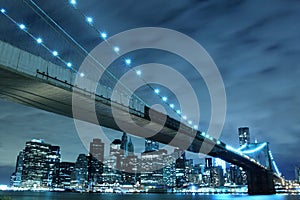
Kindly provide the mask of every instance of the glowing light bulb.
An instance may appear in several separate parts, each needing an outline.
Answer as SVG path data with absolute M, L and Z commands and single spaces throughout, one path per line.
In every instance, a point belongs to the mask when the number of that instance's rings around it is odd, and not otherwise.
M 58 52 L 56 51 L 54 51 L 52 52 L 53 56 L 58 56 Z
M 170 107 L 173 108 L 175 107 L 174 104 L 170 104 Z
M 113 50 L 117 53 L 120 51 L 120 48 L 116 46 L 116 48 L 115 46 Z
M 40 44 L 44 41 L 40 38 L 37 38 L 36 40 L 38 44 Z
M 180 110 L 176 110 L 177 115 L 178 114 L 181 114 L 181 111 Z
M 92 22 L 93 24 L 93 18 L 89 17 L 86 17 L 86 21 L 91 24 Z
M 159 95 L 160 91 L 159 89 L 155 89 L 154 91 L 157 95 L 158 93 Z
M 165 97 L 162 97 L 162 99 L 165 103 L 167 101 L 167 97 L 163 96 Z
M 184 115 L 182 118 L 185 120 L 187 119 L 187 116 Z
M 190 121 L 189 119 L 188 124 L 190 124 L 191 126 L 192 122 L 191 119 Z
M 137 70 L 136 73 L 139 77 L 142 73 L 141 70 Z
M 80 73 L 80 77 L 84 77 L 86 75 L 84 73 Z
M 77 4 L 76 0 L 71 0 L 70 3 L 70 4 L 75 5 Z
M 104 39 L 108 38 L 107 37 L 107 33 L 103 32 L 102 34 L 101 32 L 101 37 Z
M 5 13 L 6 11 L 6 10 L 2 8 L 1 11 L 1 13 Z
M 23 30 L 27 27 L 23 24 L 20 24 L 19 27 L 22 31 Z
M 70 62 L 68 62 L 67 65 L 68 67 L 72 67 L 72 63 Z
M 198 126 L 196 125 L 193 126 L 194 129 L 198 129 Z
M 126 65 L 130 65 L 132 61 L 130 60 L 132 59 L 125 59 L 125 61 Z

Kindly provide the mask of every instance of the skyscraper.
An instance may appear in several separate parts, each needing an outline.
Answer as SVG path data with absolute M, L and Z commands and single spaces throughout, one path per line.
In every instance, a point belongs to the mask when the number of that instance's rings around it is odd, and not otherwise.
M 159 150 L 159 143 L 155 141 L 147 139 L 145 141 L 145 152 L 153 151 L 158 150 Z
M 141 155 L 141 183 L 145 185 L 163 185 L 163 175 L 164 159 L 163 159 L 167 154 L 167 150 L 163 149 L 160 150 L 148 151 L 143 152 Z
M 186 169 L 186 160 L 185 152 L 183 150 L 176 148 L 174 150 L 174 158 L 176 159 L 175 163 L 176 181 L 176 185 L 177 187 L 181 187 L 187 182 Z
M 119 139 L 115 139 L 110 145 L 110 159 L 114 159 L 116 160 L 115 164 L 115 168 L 119 170 L 121 169 L 122 152 L 121 147 L 122 141 Z
M 58 164 L 58 166 L 57 170 L 55 174 L 55 177 L 53 181 L 53 186 L 59 188 L 70 189 L 71 183 L 71 176 L 73 172 L 75 167 L 75 163 L 71 162 L 62 162 Z
M 122 150 L 122 154 L 125 158 L 128 154 L 128 138 L 126 133 L 124 131 L 121 139 L 121 144 L 120 149 Z
M 57 162 L 60 163 L 60 151 L 58 146 L 51 146 L 50 144 L 46 144 L 43 140 L 38 140 L 34 139 L 26 143 L 26 146 L 24 150 L 24 157 L 22 173 L 22 186 L 29 187 L 47 187 L 51 186 L 52 182 L 53 173 L 54 169 L 53 169 Z
M 239 129 L 238 127 L 239 141 L 240 146 L 242 146 L 242 145 L 250 143 L 250 136 L 249 127 L 240 127 Z
M 299 167 L 295 167 L 295 174 L 296 182 L 300 183 L 300 168 Z
M 100 140 L 102 139 L 95 138 L 90 144 L 90 154 L 96 159 L 101 162 L 105 161 L 104 160 L 104 143 Z
M 52 186 L 53 179 L 55 178 L 55 174 L 59 168 L 59 164 L 61 159 L 61 155 L 60 148 L 59 146 L 51 146 L 49 147 L 50 151 L 47 157 L 49 159 L 47 159 L 49 163 L 49 169 L 48 182 L 48 186 Z
M 22 174 L 24 158 L 24 152 L 22 149 L 19 154 L 17 158 L 16 166 L 15 171 L 12 176 L 11 181 L 11 186 L 16 187 L 20 187 L 21 185 L 22 178 Z
M 211 168 L 212 166 L 212 158 L 205 158 L 205 168 Z
M 95 138 L 90 144 L 90 155 L 86 158 L 88 158 L 88 179 L 91 187 L 95 187 L 93 186 L 96 185 L 102 182 L 103 165 L 104 159 L 104 143 L 100 140 L 102 139 Z
M 84 154 L 79 154 L 76 161 L 74 170 L 72 174 L 72 176 L 71 187 L 77 189 L 83 189 L 87 188 L 88 184 L 88 157 Z
M 134 154 L 134 146 L 132 142 L 131 137 L 130 138 L 128 145 L 128 156 L 133 156 Z

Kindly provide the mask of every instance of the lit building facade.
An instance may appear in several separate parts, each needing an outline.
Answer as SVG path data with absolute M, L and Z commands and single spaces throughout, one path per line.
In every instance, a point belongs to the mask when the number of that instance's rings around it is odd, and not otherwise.
M 95 138 L 90 144 L 90 153 L 88 157 L 88 178 L 90 187 L 93 188 L 94 186 L 99 184 L 103 182 L 102 179 L 103 168 L 104 156 L 104 143 L 100 140 L 102 139 Z
M 51 186 L 56 164 L 60 162 L 60 151 L 58 146 L 51 146 L 50 144 L 46 144 L 43 140 L 35 140 L 35 139 L 25 143 L 26 145 L 24 151 L 24 156 L 22 174 L 22 187 L 49 187 Z
M 163 173 L 164 161 L 163 159 L 166 154 L 167 156 L 167 151 L 163 149 L 159 150 L 149 151 L 146 152 L 146 151 L 141 154 L 141 184 L 145 185 L 151 185 L 155 186 L 159 185 L 163 185 Z
M 10 183 L 11 187 L 20 187 L 22 182 L 22 174 L 24 159 L 24 151 L 20 151 L 19 155 L 17 157 L 15 172 L 13 173 L 11 177 L 11 181 Z
M 159 150 L 159 143 L 155 141 L 147 139 L 145 141 L 145 152 L 153 151 L 158 150 Z
M 239 129 L 238 127 L 239 142 L 240 146 L 243 146 L 245 144 L 249 144 L 250 142 L 250 136 L 249 127 L 240 127 Z
M 71 184 L 71 188 L 75 189 L 82 190 L 86 189 L 88 186 L 88 157 L 84 154 L 79 154 L 75 163 L 75 167 L 73 172 L 71 176 L 72 176 Z
M 71 182 L 72 174 L 74 171 L 75 167 L 75 163 L 71 162 L 62 162 L 58 164 L 57 170 L 55 176 L 53 180 L 53 187 L 58 188 L 71 189 Z

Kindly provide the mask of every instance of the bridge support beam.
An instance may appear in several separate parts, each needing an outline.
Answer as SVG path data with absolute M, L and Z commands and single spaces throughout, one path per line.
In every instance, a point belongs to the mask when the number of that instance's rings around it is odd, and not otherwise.
M 274 194 L 276 193 L 274 185 L 273 174 L 273 172 L 271 171 L 264 171 L 252 169 L 251 169 L 247 171 L 248 189 L 248 194 L 251 195 L 267 195 Z

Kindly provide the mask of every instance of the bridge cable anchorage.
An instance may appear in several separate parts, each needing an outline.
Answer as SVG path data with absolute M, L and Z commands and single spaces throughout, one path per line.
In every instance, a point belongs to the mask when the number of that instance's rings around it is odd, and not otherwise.
M 122 58 L 127 66 L 131 66 L 132 62 L 132 60 L 121 55 L 120 52 L 120 48 L 117 46 L 112 45 L 107 39 L 108 36 L 106 32 L 97 28 L 93 23 L 94 21 L 92 17 L 88 16 L 77 6 L 77 2 L 74 0 L 69 1 L 69 2 L 72 6 L 79 14 L 97 34 L 101 36 L 102 40 L 106 42 L 113 50 L 117 55 L 118 56 Z M 158 96 L 162 101 L 162 103 L 163 103 L 170 107 L 173 112 L 178 116 L 179 116 L 181 120 L 185 121 L 187 125 L 194 129 L 198 130 L 198 125 L 193 125 L 192 121 L 182 117 L 180 110 L 176 109 L 174 104 L 172 103 L 168 103 L 166 97 L 159 94 L 159 89 L 152 87 L 141 75 L 141 71 L 133 68 L 131 69 L 137 74 L 139 79 Z

